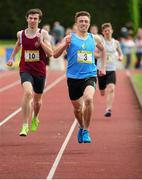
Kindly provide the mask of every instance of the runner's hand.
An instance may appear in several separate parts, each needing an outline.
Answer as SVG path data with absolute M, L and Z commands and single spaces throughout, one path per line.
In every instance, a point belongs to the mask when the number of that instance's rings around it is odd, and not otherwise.
M 69 46 L 71 42 L 71 36 L 70 35 L 66 36 L 66 40 L 65 38 L 66 41 L 66 45 Z
M 106 75 L 106 71 L 105 68 L 103 68 L 99 70 L 99 76 L 103 76 Z
M 123 59 L 123 56 L 119 56 L 118 59 L 120 61 L 124 60 Z
M 9 59 L 7 63 L 7 65 L 11 67 L 13 64 L 13 59 Z

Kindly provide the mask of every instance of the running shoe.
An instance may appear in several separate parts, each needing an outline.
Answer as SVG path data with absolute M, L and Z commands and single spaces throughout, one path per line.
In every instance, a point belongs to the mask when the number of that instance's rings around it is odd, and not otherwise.
M 105 117 L 110 117 L 112 113 L 111 109 L 107 109 L 104 114 Z
M 82 137 L 83 129 L 81 127 L 78 131 L 78 137 L 77 135 L 78 140 L 78 143 L 82 143 L 83 141 L 82 142 Z
M 22 128 L 19 134 L 21 136 L 27 136 L 27 135 L 29 131 L 29 129 L 28 124 L 23 124 Z
M 88 130 L 83 130 L 82 137 L 83 144 L 84 143 L 91 143 L 91 139 L 90 134 Z
M 37 117 L 33 117 L 32 119 L 31 126 L 31 131 L 35 132 L 36 131 L 37 131 L 39 124 L 39 119 Z

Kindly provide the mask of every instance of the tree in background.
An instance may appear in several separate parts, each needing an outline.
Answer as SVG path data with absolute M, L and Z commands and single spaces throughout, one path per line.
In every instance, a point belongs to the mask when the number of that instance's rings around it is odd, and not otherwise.
M 16 1 L 8 0 L 0 0 L 0 22 L 1 26 L 0 31 L 0 39 L 16 39 L 16 32 L 24 27 L 26 22 L 24 18 L 23 18 L 26 11 L 31 8 L 39 8 L 43 11 L 44 17 L 40 25 L 42 28 L 43 24 L 50 24 L 52 29 L 52 26 L 55 21 L 59 21 L 66 28 L 71 27 L 74 22 L 74 15 L 76 11 L 85 10 L 90 12 L 92 19 L 92 24 L 97 24 L 99 28 L 101 24 L 105 22 L 109 22 L 113 25 L 114 31 L 114 36 L 116 37 L 120 36 L 120 31 L 121 27 L 125 26 L 126 23 L 130 21 L 133 22 L 133 29 L 136 30 L 139 25 L 142 14 L 142 0 L 98 0 L 71 0 L 73 1 L 67 0 L 50 0 L 52 1 L 46 0 L 20 0 Z M 48 23 L 47 21 L 48 18 Z
M 142 4 L 142 2 L 140 6 L 140 4 L 141 0 L 130 0 L 130 13 L 133 24 L 133 25 L 134 32 L 136 32 L 138 28 L 139 26 L 140 28 L 140 8 Z

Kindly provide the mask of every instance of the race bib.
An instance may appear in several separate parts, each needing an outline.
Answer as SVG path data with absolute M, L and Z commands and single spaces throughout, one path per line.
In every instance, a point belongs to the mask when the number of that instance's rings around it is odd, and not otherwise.
M 93 55 L 92 57 L 92 52 L 88 51 L 78 51 L 77 54 L 77 61 L 80 63 L 85 63 L 92 64 L 93 58 L 92 60 Z
M 109 63 L 113 61 L 113 57 L 111 53 L 107 53 L 106 57 L 107 55 L 107 63 Z
M 36 62 L 40 60 L 39 55 L 39 50 L 26 50 L 25 53 L 25 62 Z

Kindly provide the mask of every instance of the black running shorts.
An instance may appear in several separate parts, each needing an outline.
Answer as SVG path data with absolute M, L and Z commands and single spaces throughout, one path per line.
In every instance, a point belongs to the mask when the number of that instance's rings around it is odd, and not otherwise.
M 20 75 L 21 78 L 21 82 L 22 84 L 27 81 L 30 82 L 31 82 L 31 83 L 33 87 L 34 92 L 40 94 L 42 94 L 44 89 L 45 84 L 45 80 L 46 78 L 42 76 L 34 76 L 26 72 L 21 72 Z
M 114 71 L 106 71 L 106 75 L 102 76 L 98 76 L 98 82 L 99 88 L 100 90 L 104 90 L 108 84 L 113 83 L 111 84 L 116 84 L 116 72 Z
M 82 79 L 76 79 L 68 78 L 67 81 L 69 96 L 71 100 L 76 100 L 83 96 L 84 91 L 87 86 L 90 85 L 94 87 L 95 89 L 96 87 L 96 77 L 88 77 L 90 78 Z

